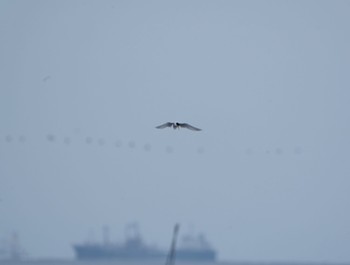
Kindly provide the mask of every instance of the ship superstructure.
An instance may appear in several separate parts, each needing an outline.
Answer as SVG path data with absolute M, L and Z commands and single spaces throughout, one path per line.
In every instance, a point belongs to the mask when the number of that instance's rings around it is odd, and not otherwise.
M 123 243 L 113 243 L 105 239 L 103 243 L 89 242 L 81 244 L 77 244 L 73 246 L 76 254 L 76 257 L 81 260 L 109 260 L 113 259 L 126 260 L 146 260 L 167 259 L 167 252 L 154 246 L 147 245 L 143 240 L 139 232 L 133 227 L 134 231 L 131 236 L 129 233 Z M 205 239 L 203 235 L 198 236 L 186 235 L 182 239 L 175 253 L 173 254 L 177 261 L 214 261 L 216 258 L 216 252 Z M 106 235 L 105 238 L 109 238 Z

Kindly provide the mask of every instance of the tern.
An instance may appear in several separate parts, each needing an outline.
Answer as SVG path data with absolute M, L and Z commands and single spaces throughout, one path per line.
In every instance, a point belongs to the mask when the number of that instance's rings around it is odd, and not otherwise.
M 180 123 L 176 122 L 174 123 L 172 122 L 168 122 L 163 124 L 155 127 L 158 129 L 164 129 L 162 128 L 172 127 L 174 129 L 185 128 L 195 131 L 201 131 L 201 129 L 195 127 L 187 123 Z

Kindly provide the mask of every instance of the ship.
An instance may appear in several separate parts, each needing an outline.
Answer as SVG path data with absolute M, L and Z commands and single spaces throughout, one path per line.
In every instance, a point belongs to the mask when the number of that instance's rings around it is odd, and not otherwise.
M 146 244 L 135 226 L 133 226 L 134 232 L 127 235 L 123 243 L 110 242 L 105 232 L 104 240 L 102 243 L 94 242 L 89 242 L 73 245 L 77 260 L 122 260 L 126 261 L 149 260 L 160 260 L 169 259 L 170 254 L 163 250 L 154 246 Z M 202 262 L 207 261 L 216 261 L 216 252 L 205 239 L 204 235 L 185 235 L 175 252 L 175 232 L 172 247 L 173 256 L 179 261 L 189 261 L 194 262 L 198 261 Z
M 176 258 L 177 260 L 188 261 L 215 261 L 216 259 L 216 252 L 210 245 L 205 238 L 206 237 L 202 234 L 198 235 L 185 235 L 182 239 L 181 243 L 176 251 Z

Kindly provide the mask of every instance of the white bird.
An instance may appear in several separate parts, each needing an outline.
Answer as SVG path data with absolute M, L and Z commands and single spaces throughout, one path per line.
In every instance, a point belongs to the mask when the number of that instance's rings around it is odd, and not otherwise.
M 185 123 L 181 123 L 175 122 L 176 123 L 168 122 L 166 123 L 165 123 L 156 127 L 158 129 L 164 129 L 162 128 L 172 127 L 174 129 L 179 129 L 180 127 L 189 129 L 195 131 L 201 131 L 201 129 L 195 127 L 189 124 Z

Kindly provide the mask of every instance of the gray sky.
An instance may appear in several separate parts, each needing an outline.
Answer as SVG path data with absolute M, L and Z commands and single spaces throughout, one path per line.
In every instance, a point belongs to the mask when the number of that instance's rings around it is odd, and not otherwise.
M 350 1 L 63 1 L 26 1 L 2 0 L 0 7 L 0 239 L 6 238 L 14 231 L 18 231 L 23 246 L 31 257 L 73 257 L 71 244 L 85 240 L 93 230 L 99 240 L 102 225 L 110 225 L 112 240 L 124 240 L 124 225 L 136 220 L 146 241 L 165 247 L 169 246 L 173 224 L 180 221 L 182 235 L 193 227 L 195 231 L 204 233 L 218 251 L 220 260 L 284 261 L 322 261 L 341 262 L 350 261 L 350 186 L 349 141 Z M 200 132 L 167 129 L 158 130 L 153 127 L 167 121 L 188 122 L 204 130 Z

